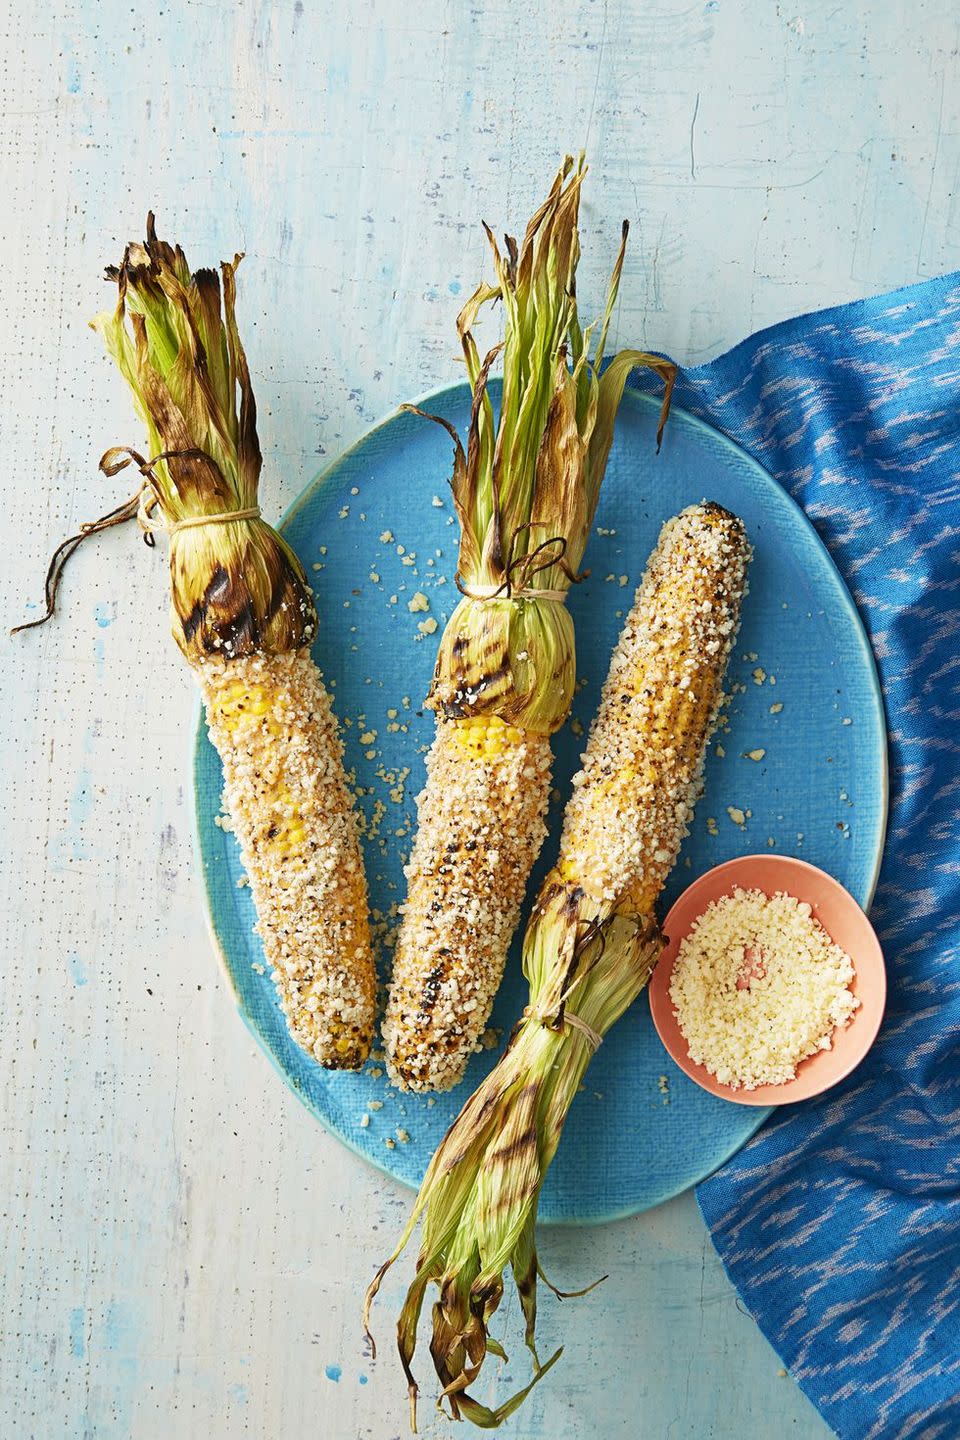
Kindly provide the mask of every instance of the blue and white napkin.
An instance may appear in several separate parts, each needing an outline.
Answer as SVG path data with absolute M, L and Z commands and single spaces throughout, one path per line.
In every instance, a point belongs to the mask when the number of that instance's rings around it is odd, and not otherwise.
M 890 985 L 887 1015 L 876 1046 L 852 1078 L 815 1101 L 780 1109 L 741 1152 L 697 1191 L 701 1209 L 730 1278 L 796 1380 L 843 1440 L 956 1440 L 960 1435 L 960 273 L 883 296 L 791 320 L 762 332 L 708 364 L 681 372 L 675 400 L 728 435 L 764 465 L 807 511 L 844 576 L 871 636 L 884 690 L 890 742 L 891 810 L 884 862 L 871 916 L 884 948 Z

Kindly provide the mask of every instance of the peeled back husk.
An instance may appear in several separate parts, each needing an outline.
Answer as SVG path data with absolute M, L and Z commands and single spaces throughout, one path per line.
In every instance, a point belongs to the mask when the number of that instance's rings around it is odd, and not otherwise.
M 453 612 L 440 645 L 434 678 L 427 704 L 450 719 L 493 713 L 519 728 L 543 734 L 553 733 L 563 722 L 572 702 L 576 680 L 574 626 L 564 604 L 549 599 L 479 600 L 464 598 Z
M 189 661 L 220 653 L 228 658 L 298 650 L 316 637 L 317 619 L 312 593 L 300 562 L 278 532 L 257 516 L 177 528 L 182 522 L 256 509 L 262 459 L 256 429 L 256 404 L 235 314 L 237 256 L 219 268 L 191 271 L 182 250 L 158 239 L 151 212 L 145 242 L 128 245 L 120 265 L 107 269 L 107 278 L 117 284 L 117 305 L 91 321 L 129 384 L 151 446 L 148 460 L 126 449 L 108 450 L 100 466 L 110 476 L 134 461 L 143 475 L 150 517 L 170 532 L 171 625 L 175 641 Z

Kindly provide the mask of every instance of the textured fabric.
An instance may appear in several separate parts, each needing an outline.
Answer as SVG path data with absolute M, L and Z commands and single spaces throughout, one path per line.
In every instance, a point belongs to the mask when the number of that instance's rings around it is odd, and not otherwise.
M 851 1079 L 814 1102 L 780 1109 L 733 1160 L 698 1189 L 699 1202 L 719 1253 L 741 1296 L 797 1381 L 840 1436 L 854 1440 L 960 1437 L 960 721 L 960 273 L 891 294 L 797 319 L 763 332 L 711 363 L 682 373 L 676 400 L 730 436 L 775 475 L 813 520 L 850 587 L 871 637 L 884 688 L 890 745 L 891 811 L 883 867 L 871 915 L 885 951 L 890 987 L 886 1018 L 877 1045 Z

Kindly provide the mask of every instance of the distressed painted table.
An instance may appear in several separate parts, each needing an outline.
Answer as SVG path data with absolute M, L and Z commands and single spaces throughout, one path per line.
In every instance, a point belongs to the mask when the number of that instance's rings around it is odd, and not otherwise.
M 453 315 L 486 261 L 478 221 L 522 223 L 565 147 L 588 146 L 594 165 L 586 196 L 581 296 L 596 303 L 623 214 L 634 223 L 615 337 L 701 360 L 772 320 L 960 265 L 954 183 L 960 158 L 960 93 L 950 78 L 958 36 L 953 0 L 735 5 L 734 0 L 554 0 L 550 3 L 189 0 L 139 7 L 113 0 L 3 0 L 0 432 L 6 526 L 1 611 L 11 621 L 38 592 L 49 547 L 114 500 L 94 466 L 107 444 L 141 438 L 116 379 L 83 322 L 110 297 L 97 278 L 152 207 L 198 263 L 245 250 L 240 309 L 261 407 L 266 506 L 278 512 L 318 467 L 403 398 L 455 375 Z M 358 1296 L 400 1226 L 409 1197 L 328 1139 L 273 1075 L 235 1016 L 208 943 L 192 856 L 188 756 L 193 694 L 166 631 L 163 566 L 128 534 L 114 533 L 78 557 L 65 586 L 62 622 L 3 646 L 2 894 L 7 933 L 0 1018 L 0 1435 L 18 1440 L 324 1435 L 389 1440 L 405 1431 L 405 1404 L 390 1343 L 372 1365 L 359 1342 Z M 583 1302 L 543 1303 L 543 1350 L 565 1338 L 565 1359 L 508 1428 L 517 1437 L 753 1440 L 828 1433 L 737 1304 L 689 1195 L 627 1224 L 542 1236 L 545 1268 L 573 1288 L 609 1271 L 607 1285 Z M 388 1281 L 378 1320 L 385 1339 L 406 1270 Z M 424 1433 L 447 1433 L 424 1405 Z

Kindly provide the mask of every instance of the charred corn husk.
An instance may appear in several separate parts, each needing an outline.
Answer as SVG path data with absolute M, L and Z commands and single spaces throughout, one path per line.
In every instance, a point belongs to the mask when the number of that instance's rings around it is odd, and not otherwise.
M 480 286 L 459 315 L 458 328 L 474 397 L 466 452 L 456 434 L 452 490 L 462 530 L 457 580 L 464 596 L 445 628 L 428 703 L 437 715 L 436 737 L 427 761 L 427 784 L 418 800 L 419 828 L 407 872 L 408 886 L 383 1032 L 390 1076 L 405 1089 L 442 1091 L 458 1082 L 487 1022 L 530 871 L 544 839 L 551 764 L 550 736 L 567 717 L 575 686 L 574 628 L 564 605 L 587 541 L 612 440 L 615 415 L 630 368 L 650 364 L 665 380 L 664 420 L 675 368 L 654 356 L 623 351 L 599 374 L 624 256 L 626 225 L 597 338 L 580 330 L 574 293 L 579 247 L 577 218 L 585 165 L 568 158 L 519 246 L 508 237 L 504 256 L 488 230 L 498 283 Z M 496 299 L 504 306 L 505 339 L 481 360 L 471 329 L 482 307 Z M 503 350 L 503 391 L 497 420 L 486 386 L 491 364 Z
M 46 618 L 50 618 L 63 563 L 86 536 L 137 516 L 150 544 L 157 529 L 168 533 L 172 633 L 199 680 L 211 736 L 223 762 L 227 823 L 240 842 L 264 948 L 291 1031 L 300 1045 L 327 1067 L 357 1068 L 369 1053 L 374 1019 L 375 984 L 363 873 L 351 795 L 345 782 L 340 741 L 330 702 L 308 650 L 318 627 L 313 598 L 299 561 L 281 536 L 260 517 L 256 499 L 261 465 L 253 392 L 235 317 L 235 272 L 241 256 L 215 270 L 190 271 L 182 251 L 157 239 L 151 214 L 146 243 L 128 245 L 121 264 L 106 273 L 118 287 L 118 304 L 92 321 L 127 382 L 149 438 L 149 460 L 129 450 L 112 449 L 100 463 L 109 476 L 134 462 L 144 481 L 134 498 L 59 547 L 48 573 Z
M 365 1318 L 383 1275 L 423 1219 L 416 1274 L 398 1323 L 398 1340 L 415 1422 L 417 1387 L 412 1371 L 418 1321 L 428 1285 L 438 1285 L 430 1353 L 452 1416 L 493 1428 L 513 1412 L 561 1353 L 541 1364 L 535 1345 L 538 1263 L 534 1232 L 540 1189 L 590 1059 L 603 1036 L 641 992 L 663 948 L 653 908 L 687 830 L 701 783 L 705 746 L 719 710 L 723 672 L 738 626 L 749 549 L 741 522 L 716 504 L 693 506 L 664 527 L 616 649 L 564 822 L 559 861 L 544 883 L 525 936 L 524 965 L 531 999 L 501 1060 L 463 1107 L 431 1162 L 400 1244 L 368 1290 Z M 502 1298 L 508 1265 L 517 1285 L 535 1371 L 529 1384 L 495 1410 L 469 1394 L 488 1351 L 503 1354 L 487 1327 Z

